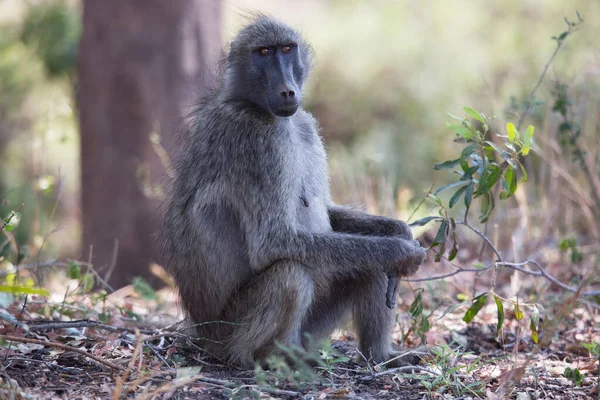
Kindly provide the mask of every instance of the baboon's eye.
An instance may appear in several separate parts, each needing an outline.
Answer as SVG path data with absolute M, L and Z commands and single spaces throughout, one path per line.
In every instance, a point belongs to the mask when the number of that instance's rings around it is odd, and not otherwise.
M 282 50 L 282 52 L 286 53 L 291 51 L 292 49 L 292 47 L 288 45 L 284 45 L 286 46 L 283 46 L 281 50 Z
M 267 55 L 271 53 L 269 52 L 271 52 L 269 48 L 265 47 L 259 49 L 259 53 L 262 55 Z

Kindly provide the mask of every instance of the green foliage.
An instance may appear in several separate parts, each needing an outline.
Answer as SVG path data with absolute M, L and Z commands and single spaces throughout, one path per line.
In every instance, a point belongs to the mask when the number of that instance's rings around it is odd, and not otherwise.
M 132 285 L 136 293 L 137 293 L 144 298 L 150 300 L 154 300 L 159 297 L 149 284 L 141 277 L 135 277 L 132 281 Z
M 584 378 L 580 371 L 576 368 L 573 369 L 569 367 L 567 367 L 564 372 L 563 374 L 565 378 L 566 378 L 572 382 L 577 386 L 581 386 L 583 382 Z
M 348 361 L 348 357 L 341 354 L 332 348 L 329 341 L 315 341 L 308 335 L 306 349 L 294 346 L 287 346 L 279 343 L 277 346 L 280 351 L 280 355 L 273 355 L 267 358 L 266 362 L 267 370 L 258 364 L 255 369 L 255 373 L 258 385 L 265 386 L 273 386 L 282 383 L 287 383 L 295 388 L 303 390 L 314 389 L 319 385 L 334 386 L 333 375 L 333 369 L 336 364 Z M 319 370 L 326 371 L 328 379 L 319 374 Z
M 483 307 L 487 302 L 488 298 L 488 294 L 484 293 L 474 298 L 471 306 L 467 310 L 463 317 L 463 321 L 467 323 L 471 322 L 472 320 Z
M 597 343 L 581 343 L 581 345 L 589 351 L 592 357 L 599 358 L 600 356 L 600 344 L 596 342 Z
M 421 343 L 425 343 L 426 339 L 425 335 L 431 328 L 431 324 L 429 320 L 430 315 L 425 315 L 423 311 L 424 311 L 423 300 L 422 296 L 423 290 L 422 288 L 418 288 L 415 292 L 416 294 L 415 299 L 410 306 L 409 313 L 412 321 L 411 325 L 411 329 L 420 339 Z
M 575 238 L 569 237 L 570 238 L 565 238 L 560 241 L 558 245 L 559 248 L 562 253 L 569 253 L 570 262 L 573 264 L 579 264 L 583 259 L 583 254 L 578 248 L 577 243 Z
M 0 285 L 0 292 L 11 293 L 11 294 L 20 295 L 28 294 L 44 296 L 49 296 L 50 293 L 45 289 L 26 286 L 8 285 Z
M 66 274 L 69 279 L 79 279 L 81 275 L 81 266 L 75 262 L 71 261 L 73 262 L 69 262 L 69 264 L 67 268 Z
M 477 357 L 475 360 L 464 363 L 460 362 L 460 359 L 466 356 L 471 356 L 472 352 L 465 352 L 460 348 L 454 349 L 445 344 L 439 344 L 430 349 L 433 358 L 426 360 L 427 365 L 437 374 L 425 374 L 421 375 L 407 374 L 403 374 L 402 378 L 419 379 L 422 386 L 426 388 L 429 393 L 429 398 L 434 398 L 441 397 L 445 398 L 464 397 L 470 397 L 474 396 L 478 398 L 483 395 L 485 387 L 485 383 L 470 376 L 473 371 L 482 366 L 482 356 Z
M 50 76 L 57 76 L 73 73 L 76 65 L 77 51 L 81 28 L 79 17 L 74 9 L 68 5 L 66 1 L 59 0 L 48 2 L 43 2 L 30 7 L 23 23 L 21 37 L 23 42 L 34 50 L 42 60 L 47 71 Z
M 469 209 L 474 198 L 482 197 L 482 204 L 480 218 L 480 222 L 486 222 L 494 208 L 494 195 L 492 191 L 499 182 L 503 185 L 500 199 L 506 199 L 512 196 L 517 188 L 517 174 L 521 173 L 523 182 L 528 179 L 524 168 L 520 161 L 521 157 L 527 155 L 531 149 L 534 127 L 530 125 L 522 136 L 513 123 L 506 124 L 506 136 L 498 136 L 507 140 L 500 146 L 487 138 L 490 127 L 488 119 L 485 115 L 469 107 L 464 107 L 464 111 L 469 116 L 461 118 L 448 113 L 453 122 L 447 123 L 447 127 L 455 133 L 457 142 L 466 144 L 458 159 L 446 161 L 435 165 L 433 169 L 453 169 L 459 165 L 461 170 L 455 171 L 459 177 L 458 181 L 438 189 L 436 195 L 448 189 L 459 188 L 450 199 L 449 208 L 453 208 L 461 197 L 464 197 L 465 207 Z M 477 122 L 472 124 L 469 117 L 473 118 Z

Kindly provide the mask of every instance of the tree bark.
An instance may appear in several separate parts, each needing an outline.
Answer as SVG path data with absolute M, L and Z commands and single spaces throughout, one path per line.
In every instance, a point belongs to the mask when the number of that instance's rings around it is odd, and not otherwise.
M 149 274 L 149 264 L 156 259 L 156 246 L 152 238 L 158 222 L 159 196 L 148 196 L 148 181 L 155 187 L 166 171 L 150 141 L 150 134 L 158 130 L 163 145 L 169 152 L 175 144 L 175 131 L 183 122 L 183 117 L 199 92 L 204 90 L 210 68 L 215 65 L 220 50 L 220 0 L 83 0 L 83 32 L 78 63 L 78 102 L 81 137 L 81 197 L 83 229 L 83 254 L 85 259 L 92 246 L 92 262 L 102 277 L 111 270 L 109 282 L 115 288 L 128 284 L 134 276 L 141 276 L 153 283 L 157 282 Z

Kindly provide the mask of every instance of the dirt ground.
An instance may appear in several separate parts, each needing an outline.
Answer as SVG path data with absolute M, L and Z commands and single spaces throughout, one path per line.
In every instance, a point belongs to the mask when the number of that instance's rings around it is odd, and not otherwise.
M 163 330 L 147 330 L 137 336 L 130 327 L 72 321 L 50 330 L 56 322 L 39 319 L 28 321 L 29 332 L 5 321 L 1 333 L 4 338 L 1 353 L 3 363 L 0 399 L 16 399 L 37 398 L 43 399 L 176 398 L 181 399 L 280 398 L 328 399 L 332 398 L 371 399 L 486 398 L 491 399 L 585 399 L 598 398 L 598 363 L 578 342 L 598 339 L 598 324 L 584 323 L 564 326 L 563 331 L 555 332 L 547 347 L 542 349 L 524 334 L 515 350 L 516 336 L 510 332 L 497 339 L 492 325 L 482 321 L 467 325 L 460 321 L 460 315 L 447 314 L 441 323 L 434 324 L 428 335 L 428 341 L 447 343 L 445 356 L 426 355 L 413 372 L 408 369 L 395 370 L 349 361 L 357 356 L 355 344 L 351 335 L 339 333 L 331 343 L 330 352 L 338 354 L 328 367 L 313 367 L 311 375 L 293 377 L 282 370 L 266 371 L 267 381 L 259 386 L 254 372 L 233 369 L 207 356 L 184 340 Z M 577 385 L 564 376 L 566 367 L 575 368 L 583 375 Z

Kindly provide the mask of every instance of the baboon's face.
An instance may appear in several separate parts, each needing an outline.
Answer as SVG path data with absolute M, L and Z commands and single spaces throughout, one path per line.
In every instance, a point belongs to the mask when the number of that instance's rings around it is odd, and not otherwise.
M 253 50 L 251 58 L 252 66 L 251 70 L 258 92 L 253 100 L 259 105 L 275 115 L 281 117 L 289 117 L 297 111 L 301 101 L 301 90 L 304 77 L 304 70 L 300 56 L 301 48 L 295 43 L 288 43 L 278 45 L 257 47 Z

